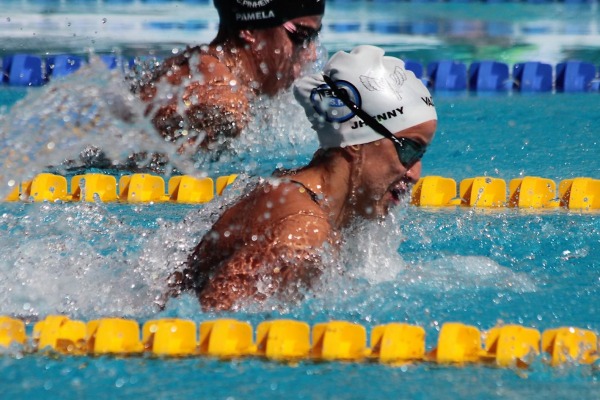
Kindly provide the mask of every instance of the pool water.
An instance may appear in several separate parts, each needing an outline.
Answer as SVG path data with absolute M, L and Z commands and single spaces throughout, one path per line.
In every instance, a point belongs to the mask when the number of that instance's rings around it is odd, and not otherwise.
M 341 259 L 299 305 L 271 303 L 230 313 L 201 312 L 195 298 L 187 295 L 170 301 L 163 312 L 155 307 L 154 300 L 165 288 L 165 277 L 180 264 L 217 215 L 222 205 L 233 201 L 248 180 L 269 174 L 276 166 L 296 166 L 308 161 L 315 149 L 315 137 L 288 94 L 262 105 L 273 118 L 251 128 L 250 137 L 225 160 L 208 160 L 201 168 L 212 177 L 227 172 L 244 173 L 223 197 L 203 206 L 167 204 L 50 204 L 0 203 L 0 314 L 34 318 L 60 312 L 85 321 L 110 315 L 144 320 L 177 316 L 200 322 L 216 318 L 235 318 L 256 325 L 265 320 L 290 317 L 313 324 L 330 320 L 347 320 L 367 327 L 398 321 L 419 325 L 426 329 L 428 349 L 434 347 L 442 323 L 457 321 L 486 330 L 500 323 L 513 323 L 541 330 L 571 325 L 600 333 L 600 212 L 545 210 L 400 207 L 384 223 L 353 226 Z M 156 398 L 324 398 L 343 399 L 384 398 L 597 398 L 600 393 L 597 365 L 548 366 L 540 356 L 529 369 L 521 371 L 473 365 L 448 367 L 425 363 L 395 367 L 373 363 L 303 362 L 293 365 L 250 359 L 223 361 L 200 357 L 176 359 L 23 355 L 16 348 L 0 358 L 0 380 L 4 397 L 83 398 L 145 397 Z M 460 180 L 478 175 L 509 179 L 537 175 L 558 181 L 581 176 L 600 178 L 600 96 L 596 93 L 523 95 L 516 93 L 487 96 L 468 93 L 434 94 L 439 117 L 438 132 L 424 159 L 423 175 L 440 175 Z M 397 19 L 374 4 L 354 1 L 348 6 L 333 2 L 322 40 L 330 51 L 363 42 L 383 44 L 390 52 L 425 62 L 441 56 L 471 62 L 484 53 L 509 62 L 541 57 L 552 64 L 574 56 L 599 64 L 597 33 L 598 14 L 596 4 L 570 9 L 561 4 L 393 4 Z M 121 78 L 93 68 L 45 87 L 28 89 L 0 88 L 0 130 L 4 142 L 30 157 L 4 158 L 2 176 L 16 179 L 39 172 L 50 163 L 88 142 L 65 129 L 63 114 L 49 116 L 67 92 L 76 97 L 75 105 L 95 97 L 97 109 L 83 113 L 83 119 L 104 108 L 103 95 L 123 96 L 118 87 Z M 513 28 L 497 40 L 488 34 L 448 36 L 449 22 L 464 20 L 481 27 L 490 22 L 502 22 Z M 158 13 L 171 8 L 135 3 L 137 26 L 155 33 L 147 21 L 175 19 L 189 7 L 177 2 L 176 12 Z M 113 44 L 131 52 L 173 46 L 191 35 L 174 28 L 157 44 L 134 40 Z M 111 16 L 123 9 L 99 5 L 91 11 L 68 13 L 61 7 L 46 14 L 48 21 Z M 404 29 L 409 15 L 437 23 L 435 33 L 414 35 Z M 31 39 L 17 38 L 22 48 L 59 45 L 71 48 L 79 45 L 69 40 L 31 43 Z M 368 32 L 368 21 L 397 21 L 393 33 Z M 143 120 L 134 126 L 114 124 L 128 131 L 119 140 L 141 144 L 132 133 L 145 129 Z M 330 22 L 359 22 L 359 34 L 334 31 Z M 19 21 L 19 13 L 31 12 L 31 2 L 18 2 L 12 22 Z M 95 37 L 99 53 L 112 38 L 106 32 Z M 590 28 L 583 33 L 566 33 L 575 20 Z M 108 124 L 95 138 L 101 141 L 115 131 Z M 55 153 L 42 150 L 47 141 L 57 141 Z M 214 28 L 212 16 L 207 10 L 206 36 Z M 66 38 L 75 29 L 70 26 L 58 31 Z M 92 36 L 81 23 L 76 33 Z M 541 43 L 556 38 L 553 48 Z M 1 50 L 14 53 L 13 43 Z M 581 38 L 576 44 L 570 41 L 575 34 Z

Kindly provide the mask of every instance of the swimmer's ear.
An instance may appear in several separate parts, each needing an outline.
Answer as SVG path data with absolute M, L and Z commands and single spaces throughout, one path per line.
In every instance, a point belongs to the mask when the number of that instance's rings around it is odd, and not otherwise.
M 361 156 L 363 146 L 361 145 L 352 145 L 341 148 L 344 150 L 343 153 L 344 157 L 349 161 L 351 161 L 357 159 Z
M 239 37 L 245 42 L 249 44 L 253 44 L 256 42 L 256 38 L 252 32 L 253 31 L 247 30 L 240 30 L 239 33 Z

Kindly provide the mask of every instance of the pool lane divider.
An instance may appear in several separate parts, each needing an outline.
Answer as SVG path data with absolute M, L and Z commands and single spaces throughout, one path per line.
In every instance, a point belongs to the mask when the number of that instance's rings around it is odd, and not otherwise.
M 428 176 L 422 178 L 416 183 L 411 195 L 411 204 L 423 207 L 436 207 L 461 206 L 483 208 L 494 208 L 503 207 L 533 209 L 545 208 L 549 209 L 561 207 L 573 210 L 595 210 L 600 209 L 600 180 L 587 177 L 579 177 L 561 181 L 558 186 L 553 180 L 541 177 L 529 176 L 510 180 L 508 187 L 505 180 L 491 177 L 477 177 L 465 179 L 458 186 L 453 179 L 439 176 Z
M 259 324 L 255 331 L 249 323 L 232 319 L 219 319 L 201 322 L 198 327 L 194 321 L 185 319 L 156 319 L 145 322 L 141 327 L 136 320 L 117 318 L 105 318 L 84 322 L 61 315 L 50 315 L 35 323 L 29 337 L 24 321 L 6 316 L 0 316 L 0 347 L 21 349 L 24 354 L 53 353 L 76 356 L 93 356 L 106 355 L 127 356 L 190 357 L 204 356 L 222 359 L 257 357 L 284 362 L 317 361 L 376 362 L 391 365 L 425 362 L 446 365 L 459 365 L 479 363 L 500 367 L 515 368 L 526 368 L 539 358 L 551 366 L 567 364 L 592 364 L 598 360 L 598 338 L 594 331 L 572 327 L 560 327 L 541 331 L 519 325 L 496 326 L 483 333 L 476 327 L 455 322 L 442 323 L 436 345 L 427 351 L 425 330 L 420 326 L 394 322 L 373 327 L 367 347 L 367 329 L 362 325 L 346 321 L 332 321 L 314 324 L 311 328 L 307 322 L 288 319 L 265 321 Z
M 406 60 L 405 68 L 411 71 L 431 90 L 441 94 L 448 92 L 453 93 L 468 91 L 472 93 L 508 93 L 512 92 L 533 93 L 558 92 L 589 92 L 598 93 L 600 89 L 600 78 L 594 63 L 577 60 L 569 60 L 553 65 L 537 61 L 516 62 L 511 69 L 508 64 L 501 61 L 488 60 L 474 61 L 468 64 L 458 60 L 437 60 L 424 64 L 415 60 Z M 0 58 L 0 86 L 4 83 L 11 86 L 41 86 L 54 79 L 60 79 L 75 72 L 88 62 L 83 56 L 68 54 L 60 54 L 42 57 L 32 54 L 17 53 Z M 161 59 L 154 56 L 137 58 L 127 60 L 110 54 L 104 54 L 99 57 L 108 69 L 120 68 L 123 72 L 143 68 L 148 59 L 158 63 Z M 369 25 L 369 30 L 387 32 L 389 27 L 387 22 L 381 21 Z
M 132 203 L 156 203 L 167 202 L 190 203 L 205 203 L 210 201 L 217 195 L 221 195 L 227 186 L 235 181 L 237 174 L 219 176 L 215 181 L 209 177 L 199 178 L 187 175 L 171 177 L 166 185 L 163 177 L 151 174 L 140 174 L 124 175 L 120 177 L 117 184 L 117 178 L 111 175 L 93 173 L 73 176 L 70 181 L 70 192 L 68 188 L 67 180 L 64 176 L 48 173 L 40 173 L 32 180 L 16 185 L 5 200 L 10 201 L 56 202 L 81 201 L 92 202 L 96 201 L 109 202 L 118 201 Z
M 428 176 L 420 179 L 413 188 L 411 195 L 411 204 L 423 207 L 444 207 L 457 206 L 483 208 L 497 208 L 502 207 L 532 209 L 552 209 L 560 207 L 572 210 L 600 210 L 600 180 L 587 177 L 579 177 L 562 181 L 557 185 L 552 179 L 530 176 L 510 180 L 508 184 L 503 179 L 488 177 L 475 177 L 462 180 L 459 185 L 451 178 L 436 176 Z M 193 204 L 200 204 L 209 202 L 216 196 L 222 195 L 224 190 L 238 178 L 236 174 L 220 176 L 215 181 L 209 177 L 199 178 L 186 175 L 170 177 L 165 184 L 166 178 L 151 174 L 135 174 L 121 176 L 117 183 L 117 178 L 111 175 L 93 173 L 73 176 L 70 181 L 70 191 L 65 177 L 48 173 L 38 174 L 33 180 L 16 185 L 11 193 L 6 197 L 5 201 L 58 202 L 81 201 L 92 202 L 97 200 L 104 202 L 153 203 L 171 202 Z

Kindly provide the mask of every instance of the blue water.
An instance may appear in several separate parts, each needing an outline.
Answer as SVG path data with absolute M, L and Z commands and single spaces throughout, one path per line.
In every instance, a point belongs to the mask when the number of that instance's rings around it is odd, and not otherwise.
M 288 96 L 266 104 L 275 121 L 265 129 L 256 127 L 245 151 L 234 154 L 228 166 L 223 162 L 202 165 L 211 176 L 229 169 L 247 173 L 226 195 L 204 206 L 105 204 L 0 204 L 0 313 L 31 318 L 60 312 L 85 321 L 104 316 L 124 316 L 143 322 L 149 318 L 180 317 L 200 322 L 218 317 L 231 317 L 257 325 L 262 321 L 281 317 L 298 319 L 313 324 L 333 319 L 349 320 L 368 327 L 401 320 L 425 327 L 428 349 L 434 346 L 442 323 L 458 321 L 486 330 L 499 323 L 514 323 L 542 330 L 571 325 L 600 332 L 598 305 L 600 286 L 600 214 L 596 212 L 458 209 L 426 209 L 407 206 L 396 210 L 385 223 L 357 226 L 350 234 L 339 265 L 345 273 L 330 271 L 300 305 L 271 304 L 234 313 L 203 313 L 192 295 L 170 301 L 161 313 L 153 305 L 154 297 L 162 292 L 168 272 L 181 262 L 218 214 L 220 205 L 233 201 L 246 180 L 257 175 L 267 175 L 277 166 L 299 166 L 311 158 L 315 138 Z M 424 364 L 396 367 L 367 363 L 324 363 L 302 362 L 293 366 L 255 359 L 222 361 L 205 358 L 173 359 L 25 355 L 14 349 L 0 358 L 0 387 L 5 398 L 138 398 L 311 398 L 322 399 L 405 398 L 599 398 L 598 369 L 594 366 L 549 367 L 539 358 L 529 370 L 517 371 L 479 366 L 451 367 Z M 453 96 L 434 93 L 440 119 L 438 132 L 424 159 L 423 175 L 441 175 L 459 180 L 484 175 L 506 179 L 535 175 L 559 181 L 579 176 L 600 177 L 600 96 L 596 93 L 481 96 L 463 93 Z M 0 89 L 0 127 L 33 126 L 31 120 L 61 97 L 54 95 L 96 85 L 111 88 L 120 78 L 101 75 L 95 80 L 73 77 L 43 89 Z M 556 3 L 542 9 L 527 5 L 466 6 L 444 4 L 402 8 L 404 14 L 418 10 L 417 15 L 475 20 L 479 11 L 484 21 L 500 19 L 523 28 L 523 16 L 515 10 L 530 11 L 538 25 L 564 8 Z M 28 154 L 37 154 L 31 143 L 65 137 L 75 149 L 79 142 L 51 117 L 34 119 L 44 130 L 11 132 L 12 144 L 21 144 Z M 546 61 L 556 63 L 571 54 L 587 55 L 590 62 L 599 58 L 597 48 L 568 44 L 562 32 L 575 17 L 565 11 L 557 23 L 548 25 L 551 32 L 539 37 L 564 39 L 557 50 L 544 49 Z M 405 43 L 415 35 L 395 36 L 363 36 L 387 43 L 388 49 L 399 55 L 407 53 L 423 60 L 432 58 L 447 37 L 439 33 L 427 36 L 440 42 L 431 46 L 422 41 L 404 47 L 390 42 Z M 452 40 L 444 51 L 467 61 L 474 60 L 479 38 L 463 37 Z M 325 31 L 323 40 L 330 50 L 364 37 Z M 331 8 L 335 21 L 356 20 L 352 9 L 340 6 Z M 4 172 L 16 178 L 27 167 L 42 169 L 44 165 L 33 161 Z M 591 24 L 599 18 L 596 8 L 584 8 L 579 20 Z M 492 53 L 498 57 L 516 57 L 507 41 Z M 377 8 L 369 12 L 362 1 L 354 5 L 370 19 L 382 18 Z M 540 48 L 530 50 L 517 57 L 542 54 Z M 511 43 L 524 42 L 523 36 L 515 35 Z M 126 49 L 136 46 L 132 38 Z M 161 41 L 156 47 L 172 45 Z

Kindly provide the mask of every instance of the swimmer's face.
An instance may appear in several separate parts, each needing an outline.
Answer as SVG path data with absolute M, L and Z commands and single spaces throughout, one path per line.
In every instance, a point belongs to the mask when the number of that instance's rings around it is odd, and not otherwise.
M 403 197 L 410 194 L 410 187 L 420 179 L 422 167 L 421 159 L 407 169 L 401 162 L 392 141 L 386 138 L 364 145 L 363 159 L 357 192 L 357 199 L 358 213 L 367 218 L 375 218 L 385 216 L 392 207 L 398 205 Z M 428 146 L 433 139 L 437 124 L 437 120 L 432 120 L 399 132 L 394 135 L 399 138 L 404 137 Z
M 275 28 L 255 31 L 257 40 L 254 45 L 254 49 L 261 63 L 260 68 L 263 75 L 262 88 L 264 93 L 271 95 L 289 87 L 301 75 L 304 68 L 317 60 L 318 33 L 321 27 L 322 16 L 308 16 L 294 19 L 287 22 L 283 25 Z

